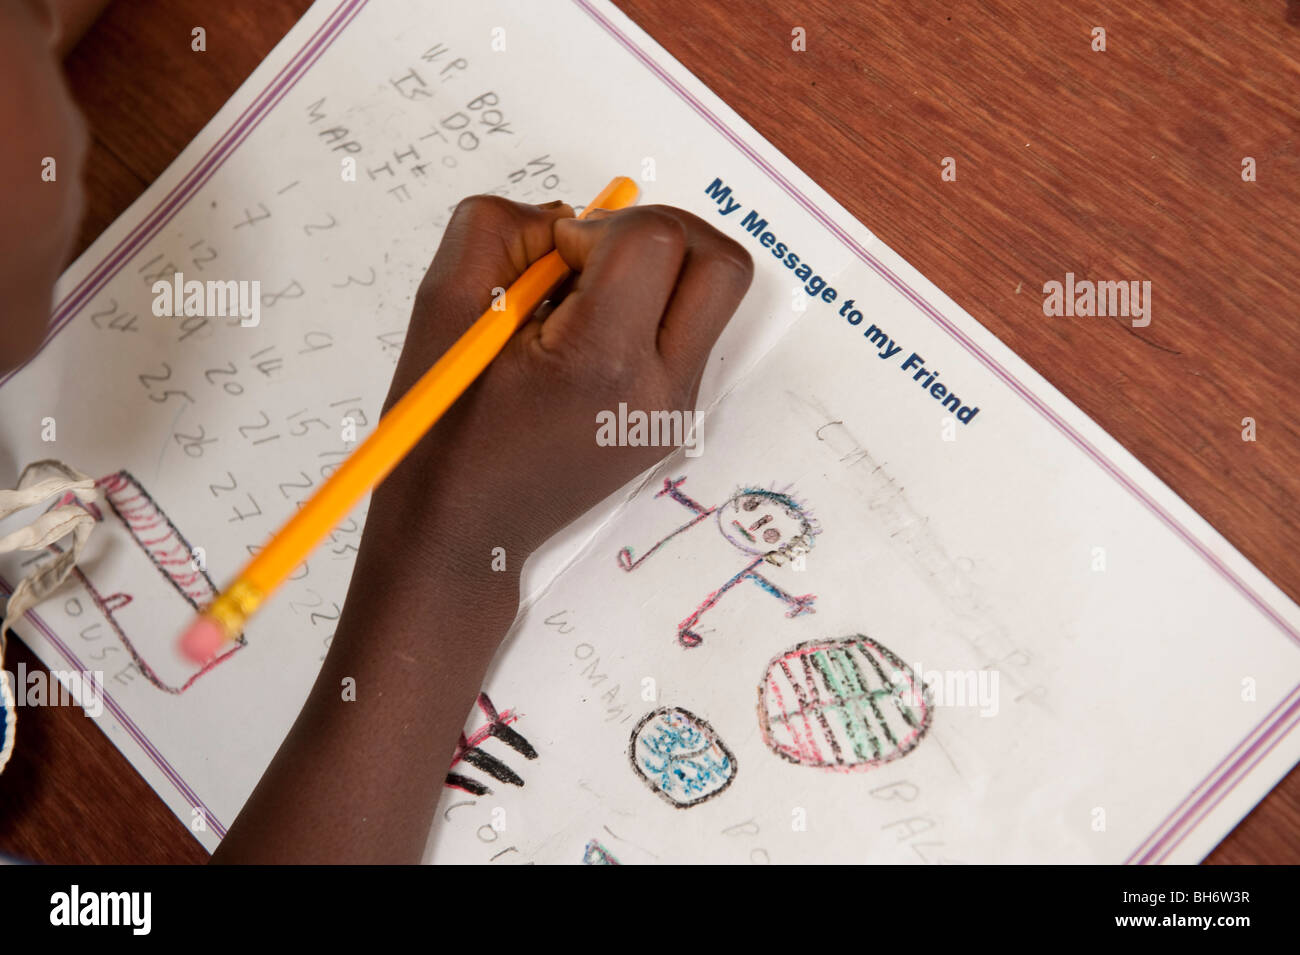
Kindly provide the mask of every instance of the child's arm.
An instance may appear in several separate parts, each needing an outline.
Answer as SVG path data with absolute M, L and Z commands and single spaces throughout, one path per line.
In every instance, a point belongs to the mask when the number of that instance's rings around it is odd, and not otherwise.
M 417 862 L 423 852 L 454 746 L 492 656 L 517 614 L 520 566 L 547 538 L 663 456 L 662 448 L 603 447 L 596 442 L 597 412 L 616 409 L 620 401 L 644 411 L 692 409 L 709 350 L 749 286 L 752 264 L 743 248 L 689 213 L 663 207 L 633 209 L 579 222 L 567 207 L 540 208 L 477 196 L 460 204 L 422 285 L 389 397 L 390 405 L 528 265 L 556 245 L 578 275 L 561 304 L 542 321 L 532 321 L 373 496 L 350 590 L 332 647 L 299 718 L 215 856 L 220 862 Z M 501 546 L 507 555 L 507 571 L 492 572 L 492 551 Z M 355 702 L 344 702 L 343 681 L 355 680 Z

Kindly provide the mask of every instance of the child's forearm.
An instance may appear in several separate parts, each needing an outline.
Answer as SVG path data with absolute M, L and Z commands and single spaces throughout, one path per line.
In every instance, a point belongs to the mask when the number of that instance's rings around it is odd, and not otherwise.
M 486 560 L 466 568 L 467 541 L 458 541 L 457 554 L 402 561 L 402 528 L 375 526 L 372 520 L 331 649 L 302 712 L 252 796 L 213 857 L 214 862 L 419 862 L 455 746 L 490 662 L 517 611 L 518 574 L 488 572 Z

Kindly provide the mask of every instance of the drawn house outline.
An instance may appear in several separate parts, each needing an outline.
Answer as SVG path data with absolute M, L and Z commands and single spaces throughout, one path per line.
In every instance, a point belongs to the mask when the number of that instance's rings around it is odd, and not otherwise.
M 217 596 L 217 589 L 204 568 L 195 565 L 191 544 L 129 470 L 122 470 L 96 480 L 96 485 L 103 493 L 105 502 L 120 521 L 131 539 L 164 579 L 196 613 Z M 212 660 L 200 666 L 179 685 L 170 684 L 160 676 L 131 638 L 115 612 L 133 603 L 134 596 L 121 592 L 104 595 L 85 571 L 75 566 L 72 571 L 146 680 L 162 691 L 173 694 L 183 693 L 198 679 L 248 644 L 243 633 Z M 94 503 L 83 504 L 99 522 L 104 520 L 104 514 Z M 77 499 L 69 493 L 58 504 L 76 503 Z

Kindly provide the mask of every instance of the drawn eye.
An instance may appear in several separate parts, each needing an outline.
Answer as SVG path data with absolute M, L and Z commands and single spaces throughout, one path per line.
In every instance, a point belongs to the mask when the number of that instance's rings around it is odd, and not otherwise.
M 779 530 L 773 527 L 764 531 L 762 536 L 765 542 L 769 544 L 774 544 L 781 538 L 781 534 Z
M 743 506 L 746 511 L 753 511 L 760 505 L 761 499 L 757 497 L 750 497 L 744 501 Z

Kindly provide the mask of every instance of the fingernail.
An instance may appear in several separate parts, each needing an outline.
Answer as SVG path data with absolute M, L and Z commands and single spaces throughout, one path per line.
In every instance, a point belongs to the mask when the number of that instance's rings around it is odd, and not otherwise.
M 565 204 L 563 200 L 555 200 L 540 204 L 536 207 L 543 210 L 548 210 L 557 208 Z

